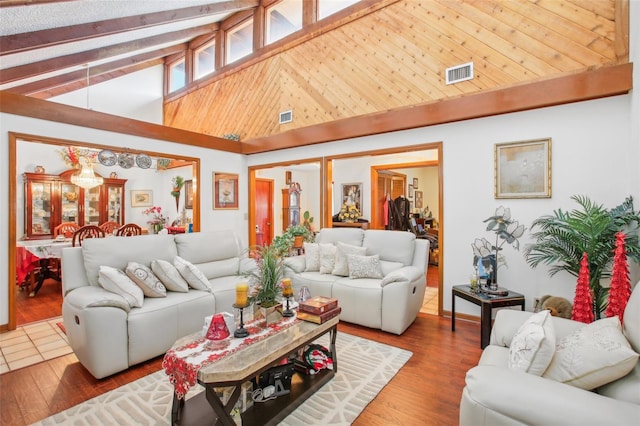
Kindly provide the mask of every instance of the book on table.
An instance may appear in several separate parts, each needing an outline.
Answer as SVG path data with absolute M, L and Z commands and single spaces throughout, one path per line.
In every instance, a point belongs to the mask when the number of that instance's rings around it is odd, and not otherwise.
M 321 314 L 314 314 L 302 311 L 297 311 L 297 318 L 305 321 L 312 322 L 317 324 L 321 324 L 337 316 L 341 313 L 341 307 L 337 306 L 331 310 L 325 312 Z
M 330 298 L 322 296 L 314 296 L 304 301 L 300 302 L 298 308 L 299 312 L 304 312 L 312 314 L 319 315 L 324 313 L 330 311 L 338 306 L 338 300 L 334 298 Z

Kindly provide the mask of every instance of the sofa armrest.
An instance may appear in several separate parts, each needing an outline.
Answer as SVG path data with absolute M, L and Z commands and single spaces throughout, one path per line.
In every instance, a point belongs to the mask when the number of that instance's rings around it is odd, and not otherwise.
M 305 271 L 306 265 L 306 260 L 304 255 L 300 255 L 298 256 L 292 256 L 284 258 L 284 263 L 286 267 L 296 273 L 301 273 Z
M 636 424 L 640 415 L 640 405 L 621 401 L 548 379 L 526 373 L 493 366 L 477 366 L 467 371 L 465 394 L 462 402 L 464 406 L 466 397 L 479 406 L 524 424 L 555 425 L 570 424 L 574 425 L 597 424 L 619 425 Z M 462 417 L 466 407 L 461 407 L 461 424 L 470 424 Z
M 100 287 L 94 286 L 84 286 L 69 292 L 64 298 L 63 302 L 77 310 L 93 307 L 113 307 L 122 309 L 126 312 L 130 312 L 130 307 L 125 298 L 115 293 L 107 291 Z
M 406 266 L 395 270 L 389 273 L 383 278 L 381 283 L 381 287 L 383 287 L 394 282 L 413 282 L 419 279 L 424 272 L 421 268 L 414 266 Z
M 520 327 L 534 312 L 518 311 L 510 309 L 502 309 L 497 312 L 494 324 L 491 333 L 490 344 L 499 346 L 510 347 L 511 342 L 513 337 Z M 551 317 L 557 341 L 570 334 L 576 330 L 584 326 L 584 323 L 579 322 L 557 317 Z

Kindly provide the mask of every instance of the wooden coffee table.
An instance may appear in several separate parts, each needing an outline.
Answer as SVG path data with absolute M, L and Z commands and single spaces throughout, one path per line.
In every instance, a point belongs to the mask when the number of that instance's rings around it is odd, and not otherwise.
M 172 412 L 172 425 L 193 425 L 212 424 L 235 425 L 230 413 L 240 397 L 242 384 L 279 363 L 282 359 L 304 347 L 326 333 L 330 334 L 330 350 L 333 361 L 333 370 L 322 370 L 314 376 L 309 376 L 295 372 L 291 384 L 290 393 L 265 402 L 255 403 L 241 415 L 243 425 L 274 425 L 282 420 L 317 390 L 331 379 L 337 370 L 337 356 L 335 345 L 339 318 L 337 317 L 319 325 L 301 320 L 294 325 L 201 368 L 197 376 L 198 382 L 205 387 L 205 391 L 187 400 L 179 399 L 174 393 Z M 225 406 L 214 389 L 220 387 L 233 387 L 232 395 Z M 202 337 L 202 333 L 195 333 L 178 340 L 172 348 L 180 347 Z

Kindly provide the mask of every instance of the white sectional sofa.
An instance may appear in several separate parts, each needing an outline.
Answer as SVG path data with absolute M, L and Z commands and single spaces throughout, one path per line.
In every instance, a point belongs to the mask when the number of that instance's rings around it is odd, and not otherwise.
M 429 246 L 428 240 L 416 239 L 415 235 L 410 232 L 378 230 L 364 230 L 357 228 L 325 228 L 318 233 L 315 240 L 316 247 L 306 244 L 304 255 L 287 258 L 286 261 L 290 268 L 286 274 L 291 277 L 296 294 L 302 286 L 307 286 L 312 296 L 316 295 L 337 298 L 342 309 L 340 320 L 378 329 L 400 335 L 413 323 L 423 302 L 426 285 L 426 271 L 428 262 Z M 330 253 L 331 246 L 339 246 L 343 244 L 365 248 L 364 257 L 378 256 L 381 273 L 378 278 L 352 278 L 353 270 L 346 276 L 326 272 L 318 269 L 317 259 L 307 259 L 311 255 L 316 256 L 318 248 L 323 252 Z
M 63 320 L 70 344 L 79 360 L 94 377 L 101 378 L 126 369 L 130 366 L 147 360 L 165 353 L 177 339 L 202 329 L 205 317 L 218 312 L 231 312 L 235 297 L 235 285 L 242 280 L 242 273 L 255 266 L 255 262 L 247 257 L 236 234 L 230 230 L 172 235 L 147 235 L 132 237 L 113 237 L 83 240 L 82 247 L 64 249 L 62 258 Z M 102 265 L 124 270 L 133 261 L 149 267 L 154 260 L 173 262 L 177 255 L 197 267 L 209 281 L 212 291 L 190 289 L 186 292 L 166 291 L 166 297 L 145 297 L 141 307 L 132 307 L 123 296 L 103 289 L 98 282 L 99 270 Z
M 466 384 L 461 399 L 459 424 L 463 426 L 502 425 L 618 425 L 623 426 L 640 424 L 640 363 L 633 353 L 640 353 L 640 282 L 635 287 L 626 307 L 623 318 L 622 338 L 615 318 L 609 318 L 587 325 L 583 323 L 557 317 L 549 317 L 555 337 L 555 343 L 560 345 L 561 355 L 556 346 L 551 363 L 541 376 L 509 368 L 510 346 L 517 346 L 514 337 L 524 322 L 532 317 L 533 313 L 506 309 L 498 311 L 492 331 L 490 343 L 484 350 L 478 365 L 466 373 Z M 604 383 L 591 390 L 586 384 L 589 380 L 594 385 L 596 381 Z M 601 327 L 603 320 L 608 324 L 614 319 L 614 326 Z M 589 335 L 584 331 L 589 326 L 596 331 Z M 542 344 L 536 354 L 537 358 L 544 352 Z M 529 347 L 535 347 L 530 340 Z M 556 377 L 552 378 L 550 369 Z

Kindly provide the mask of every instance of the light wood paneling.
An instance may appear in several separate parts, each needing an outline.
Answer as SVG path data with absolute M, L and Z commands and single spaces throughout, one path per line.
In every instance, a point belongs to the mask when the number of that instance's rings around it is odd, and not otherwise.
M 231 132 L 239 133 L 242 141 L 270 136 L 297 129 L 343 119 L 520 85 L 524 83 L 573 74 L 628 61 L 628 44 L 621 43 L 628 14 L 619 12 L 628 8 L 627 0 L 567 1 L 549 0 L 477 1 L 435 0 L 419 2 L 406 0 L 396 2 L 263 60 L 165 104 L 165 125 L 218 136 Z M 475 79 L 452 85 L 445 85 L 445 68 L 474 61 Z M 293 123 L 278 125 L 278 112 L 293 109 Z

